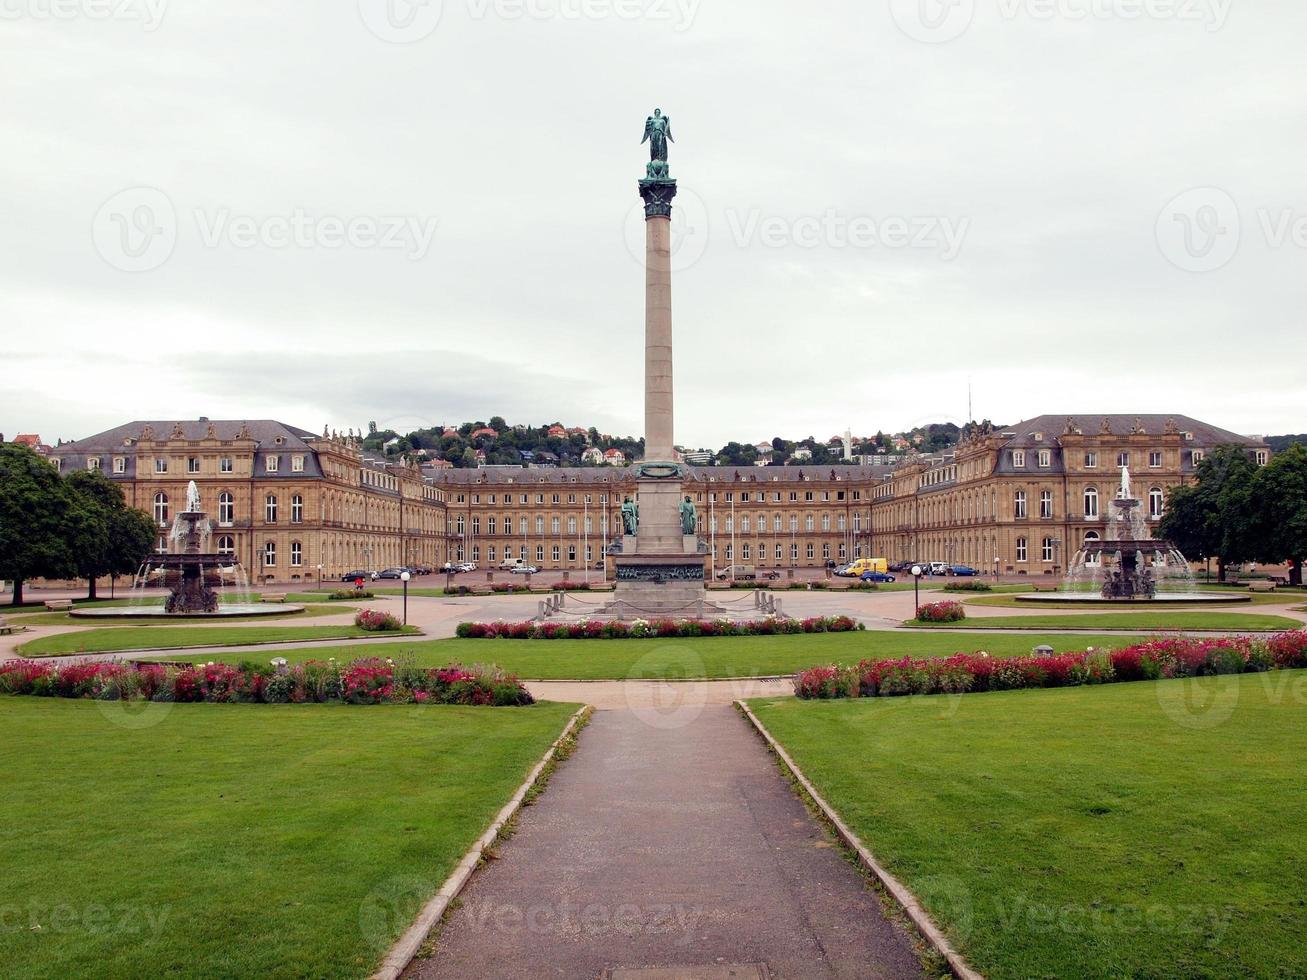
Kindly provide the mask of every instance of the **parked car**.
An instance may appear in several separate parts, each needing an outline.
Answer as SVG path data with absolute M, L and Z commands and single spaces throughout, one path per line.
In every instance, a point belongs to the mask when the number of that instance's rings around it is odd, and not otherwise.
M 523 563 L 510 569 L 511 574 L 535 574 L 539 572 L 539 568 L 535 566 Z
M 950 565 L 947 574 L 960 577 L 976 576 L 981 573 L 975 568 L 967 565 Z
M 949 563 L 933 561 L 927 564 L 925 574 L 932 576 L 938 575 L 941 576 L 948 575 Z
M 759 573 L 758 577 L 770 581 L 775 581 L 781 577 L 781 573 L 776 570 L 770 570 Z
M 864 582 L 881 583 L 892 583 L 896 581 L 895 576 L 882 571 L 870 570 L 865 572 L 860 576 L 860 580 Z
M 357 570 L 345 573 L 341 576 L 340 581 L 345 582 L 354 582 L 360 579 L 367 581 L 375 581 L 378 577 L 378 573 L 362 570 Z
M 753 565 L 745 565 L 735 564 L 717 572 L 716 576 L 718 580 L 724 581 L 728 579 L 741 580 L 752 580 L 756 578 L 756 571 Z
M 463 562 L 458 567 L 461 572 L 475 572 L 477 569 L 477 563 L 473 562 Z
M 411 572 L 415 575 L 424 576 L 432 574 L 433 570 L 430 566 L 420 565 L 414 567 Z
M 504 559 L 498 564 L 497 569 L 501 571 L 515 571 L 520 567 L 528 564 L 526 560 L 521 558 L 513 558 L 509 557 Z
M 382 570 L 377 577 L 384 580 L 388 579 L 392 579 L 396 580 L 400 579 L 405 569 L 398 567 L 393 567 Z
M 458 574 L 462 572 L 464 567 L 459 563 L 447 562 L 440 567 L 440 572 L 446 574 Z
M 888 571 L 893 572 L 910 573 L 911 569 L 916 562 L 909 560 L 897 561 L 888 565 Z

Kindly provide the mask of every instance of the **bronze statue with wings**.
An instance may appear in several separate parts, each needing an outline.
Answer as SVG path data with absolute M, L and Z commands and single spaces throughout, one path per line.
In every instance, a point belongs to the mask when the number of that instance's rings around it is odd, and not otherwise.
M 661 109 L 655 109 L 654 114 L 647 118 L 642 143 L 646 142 L 650 143 L 651 162 L 659 162 L 666 163 L 668 156 L 668 142 L 674 142 L 670 128 L 670 117 L 662 114 Z

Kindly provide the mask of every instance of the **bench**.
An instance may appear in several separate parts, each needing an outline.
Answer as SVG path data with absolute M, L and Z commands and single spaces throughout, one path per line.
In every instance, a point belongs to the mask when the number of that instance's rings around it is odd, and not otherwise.
M 1043 583 L 1033 585 L 1033 591 L 1037 593 L 1053 593 L 1059 591 L 1058 585 L 1050 583 Z
M 0 635 L 8 635 L 13 633 L 14 627 L 8 623 L 5 619 L 0 618 Z
M 283 593 L 268 593 L 261 596 L 261 601 L 267 603 L 284 603 L 287 598 L 287 594 Z
M 1275 592 L 1277 584 L 1274 580 L 1262 580 L 1258 581 L 1250 581 L 1248 584 L 1249 591 L 1256 593 L 1262 592 L 1269 593 Z
M 45 608 L 50 611 L 69 611 L 72 607 L 72 600 L 64 599 L 58 600 L 46 600 L 44 603 Z

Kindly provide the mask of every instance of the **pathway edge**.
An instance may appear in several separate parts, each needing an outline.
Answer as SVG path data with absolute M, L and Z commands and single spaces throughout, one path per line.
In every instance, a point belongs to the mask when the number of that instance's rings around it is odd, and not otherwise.
M 959 980 L 984 980 L 983 975 L 971 968 L 955 949 L 912 892 L 878 862 L 864 843 L 843 821 L 837 812 L 819 793 L 797 764 L 754 714 L 744 700 L 737 700 L 735 704 L 784 765 L 829 822 L 843 842 L 855 852 L 861 865 L 876 877 L 891 895 L 934 949 L 943 957 L 952 973 Z
M 397 980 L 412 962 L 431 930 L 437 925 L 452 901 L 461 893 L 480 862 L 484 851 L 494 843 L 501 829 L 518 812 L 527 794 L 540 778 L 549 762 L 554 758 L 561 743 L 572 733 L 583 716 L 591 710 L 589 705 L 582 705 L 570 718 L 566 726 L 484 833 L 477 839 L 434 896 L 423 906 L 414 922 L 400 937 L 385 956 L 380 967 L 372 976 L 372 980 Z

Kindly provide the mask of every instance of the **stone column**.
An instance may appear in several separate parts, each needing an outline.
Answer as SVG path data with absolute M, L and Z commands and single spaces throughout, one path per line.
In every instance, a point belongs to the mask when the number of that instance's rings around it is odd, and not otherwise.
M 646 294 L 645 459 L 651 461 L 668 461 L 673 459 L 673 356 L 672 352 L 670 216 L 649 215 L 646 220 Z

